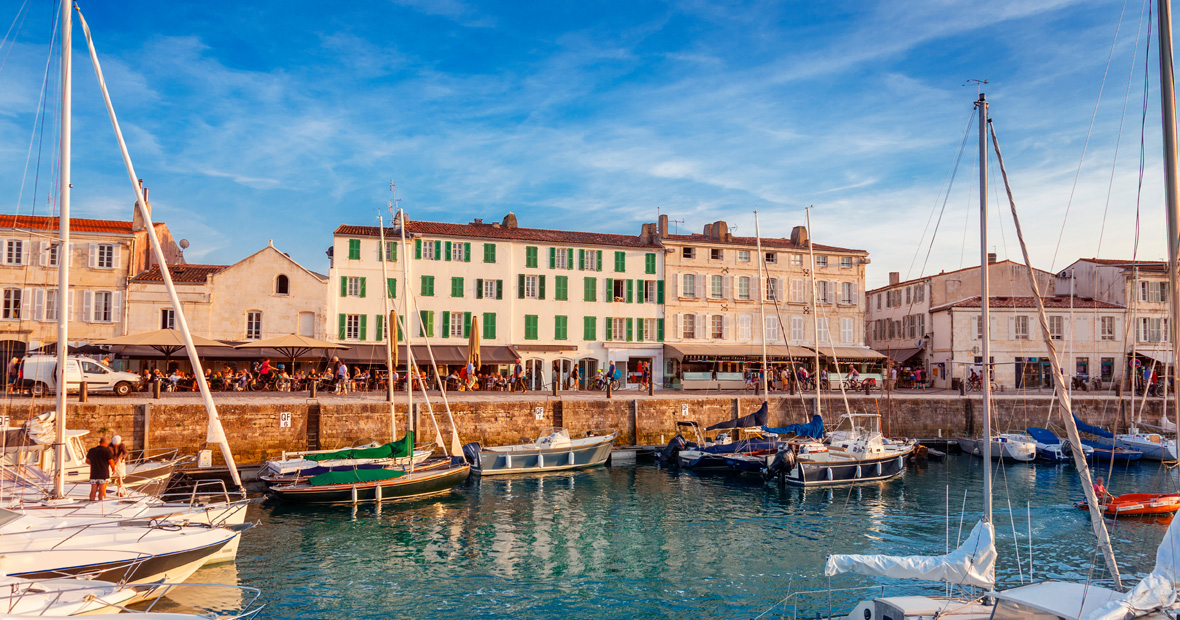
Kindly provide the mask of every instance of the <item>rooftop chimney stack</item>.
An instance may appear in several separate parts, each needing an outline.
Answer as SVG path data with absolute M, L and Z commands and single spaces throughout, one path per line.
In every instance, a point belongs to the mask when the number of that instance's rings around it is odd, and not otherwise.
M 518 223 L 515 214 L 510 212 L 504 218 L 502 222 L 502 227 L 512 229 L 518 228 Z
M 133 231 L 141 231 L 147 229 L 147 225 L 139 209 L 139 203 L 136 201 L 133 211 L 132 227 Z M 150 200 L 148 200 L 148 188 L 143 186 L 143 180 L 139 178 L 138 182 L 144 198 L 149 216 L 151 212 Z
M 791 240 L 794 245 L 805 247 L 809 244 L 807 229 L 803 226 L 796 226 L 792 229 Z
M 661 214 L 658 219 L 658 233 L 661 238 L 666 238 L 668 234 L 668 229 L 669 219 L 666 214 Z
M 987 255 L 988 265 L 995 264 L 997 261 L 997 254 L 993 252 L 989 252 Z
M 897 285 L 900 281 L 900 272 L 889 272 L 889 285 Z

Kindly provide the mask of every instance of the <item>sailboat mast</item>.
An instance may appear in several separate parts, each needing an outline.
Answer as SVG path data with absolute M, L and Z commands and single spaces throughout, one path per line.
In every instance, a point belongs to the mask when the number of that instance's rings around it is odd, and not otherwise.
M 381 263 L 382 277 L 384 284 L 382 299 L 383 303 L 383 314 L 387 320 L 391 315 L 389 298 L 390 290 L 387 263 L 389 256 L 384 235 L 383 218 L 379 211 L 378 216 L 380 245 L 379 246 L 379 258 Z M 393 338 L 398 325 L 394 322 L 387 324 L 385 338 L 385 354 L 387 374 L 387 381 L 391 381 L 395 370 L 392 356 Z M 390 411 L 391 441 L 397 441 L 396 426 L 394 386 L 390 383 L 386 391 Z M 391 182 L 391 193 L 393 187 Z
M 410 292 L 409 250 L 406 239 L 407 220 L 404 211 L 399 209 L 397 217 L 403 249 L 403 259 L 402 263 L 404 286 L 403 294 L 405 299 L 405 316 L 402 320 L 404 327 L 406 356 L 407 398 L 407 429 L 416 434 L 417 429 L 413 412 L 413 357 L 411 343 L 410 301 L 411 297 Z M 410 468 L 413 464 L 411 459 Z
M 981 269 L 980 274 L 982 346 L 982 371 L 981 384 L 983 425 L 982 453 L 984 464 L 984 513 L 987 520 L 991 523 L 993 510 L 991 472 L 992 474 L 991 450 L 992 446 L 991 429 L 991 380 L 990 351 L 989 275 L 988 246 L 988 201 L 987 164 L 988 160 L 987 139 L 988 106 L 984 94 L 980 93 L 976 104 L 979 110 L 980 242 Z
M 761 349 L 762 363 L 762 389 L 764 398 L 768 399 L 768 380 L 769 370 L 767 358 L 766 325 L 764 302 L 767 295 L 763 292 L 760 296 L 758 305 L 762 327 Z M 759 218 L 756 209 L 754 213 L 755 220 L 756 246 L 759 269 L 759 291 L 767 291 L 768 279 L 765 273 L 764 256 L 761 248 Z
M 58 262 L 57 341 L 55 448 L 54 498 L 65 498 L 64 480 L 65 472 L 64 454 L 66 409 L 66 362 L 68 355 L 68 292 L 70 259 L 68 255 L 70 228 L 71 156 L 72 64 L 71 54 L 72 42 L 72 21 L 71 0 L 61 0 L 61 91 L 59 211 L 59 237 L 57 251 Z
M 1180 322 L 1180 293 L 1177 289 L 1180 260 L 1180 173 L 1177 168 L 1177 130 L 1173 62 L 1171 0 L 1158 0 L 1161 96 L 1165 184 L 1165 196 L 1169 259 L 1169 282 L 1170 338 L 1172 345 L 1172 379 L 1177 380 L 1178 342 L 1176 332 Z M 1180 412 L 1180 391 L 1173 390 L 1174 410 Z
M 821 415 L 820 352 L 818 324 L 817 301 L 816 297 L 817 293 L 815 273 L 816 265 L 810 227 L 810 206 L 805 210 L 806 216 L 807 236 L 808 242 L 811 278 L 811 311 L 813 319 L 813 331 L 815 342 L 815 361 L 814 378 L 816 389 L 816 415 Z

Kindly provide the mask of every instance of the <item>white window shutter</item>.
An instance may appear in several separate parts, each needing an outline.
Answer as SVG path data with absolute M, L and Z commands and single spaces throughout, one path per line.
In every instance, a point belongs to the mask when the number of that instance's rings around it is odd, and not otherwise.
M 851 285 L 851 302 L 859 308 L 858 284 L 854 282 Z
M 8 264 L 7 257 L 7 239 L 0 237 L 0 264 Z
M 121 315 L 122 293 L 119 291 L 114 291 L 111 295 L 112 298 L 111 323 L 117 323 L 121 322 Z
M 672 277 L 667 279 L 669 289 L 667 292 L 667 299 L 669 300 L 677 298 L 677 293 L 678 279 L 680 278 L 680 274 L 673 274 Z
M 83 322 L 92 322 L 93 316 L 93 291 L 87 290 L 83 292 Z
M 75 250 L 75 244 L 71 242 L 67 245 L 66 252 L 63 256 L 59 256 L 59 267 L 65 260 L 65 264 L 69 264 L 70 259 L 71 260 Z
M 732 295 L 732 284 L 733 276 L 724 276 L 723 279 L 722 293 L 722 297 L 726 299 L 730 299 Z
M 704 338 L 706 333 L 705 324 L 707 316 L 703 314 L 695 314 L 694 329 L 694 338 L 699 339 Z
M 682 338 L 681 327 L 681 314 L 674 314 L 672 322 L 673 327 L 672 332 L 672 340 L 678 340 Z
M 695 297 L 702 300 L 705 296 L 705 286 L 707 277 L 706 274 L 696 274 L 694 279 L 695 293 Z
M 48 258 L 50 243 L 46 241 L 38 241 L 38 264 L 43 267 L 48 266 Z
M 120 269 L 121 261 L 121 244 L 112 244 L 112 268 L 117 270 Z
M 724 314 L 722 324 L 723 328 L 722 333 L 722 339 L 728 342 L 731 338 L 731 317 Z
M 65 320 L 73 320 L 74 312 L 74 307 L 75 291 L 72 289 L 68 289 L 67 294 L 67 300 L 66 313 Z
M 28 320 L 31 316 L 33 301 L 33 289 L 29 288 L 23 288 L 21 295 L 21 301 L 20 316 L 22 320 Z
M 751 278 L 751 299 L 761 301 L 760 292 L 761 285 L 760 287 L 761 278 Z
M 44 306 L 46 293 L 45 289 L 35 289 L 34 292 L 33 313 L 32 318 L 36 321 L 45 321 Z
M 98 243 L 88 243 L 88 266 L 91 268 L 95 268 L 97 264 L 98 254 Z

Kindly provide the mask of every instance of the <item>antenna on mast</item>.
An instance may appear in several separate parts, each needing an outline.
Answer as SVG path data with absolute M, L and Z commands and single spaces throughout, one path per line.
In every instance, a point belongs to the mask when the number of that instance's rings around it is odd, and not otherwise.
M 988 84 L 988 79 L 967 79 L 961 86 L 966 86 L 972 84 L 977 85 L 977 96 L 981 94 L 982 86 Z

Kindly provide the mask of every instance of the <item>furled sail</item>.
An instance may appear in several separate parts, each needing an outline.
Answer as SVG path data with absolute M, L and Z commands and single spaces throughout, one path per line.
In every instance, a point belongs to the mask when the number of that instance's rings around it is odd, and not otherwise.
M 783 427 L 763 427 L 763 431 L 780 435 L 794 434 L 800 437 L 809 437 L 818 439 L 822 439 L 824 435 L 823 420 L 819 414 L 815 414 L 810 422 L 805 424 L 794 424 Z
M 751 414 L 739 418 L 718 423 L 706 428 L 706 430 L 741 428 L 754 428 L 764 426 L 768 420 L 768 405 L 765 401 L 758 410 Z
M 1087 424 L 1074 415 L 1075 422 L 1079 431 L 1101 437 L 1108 438 L 1113 438 L 1113 434 L 1105 429 Z
M 414 432 L 408 431 L 402 439 L 373 448 L 349 448 L 332 452 L 302 455 L 308 461 L 322 462 L 340 460 L 358 460 L 399 458 L 411 456 L 413 452 L 414 442 Z
M 1180 585 L 1180 519 L 1174 519 L 1168 529 L 1157 551 L 1156 565 L 1153 571 L 1129 591 L 1110 601 L 1087 616 L 1084 620 L 1128 620 L 1149 614 L 1158 610 L 1174 610 L 1178 605 L 1177 589 Z
M 966 541 L 951 553 L 940 556 L 839 555 L 829 556 L 824 575 L 830 576 L 845 572 L 908 579 L 918 579 L 989 588 L 994 586 L 997 554 L 993 524 L 981 519 L 975 526 Z

